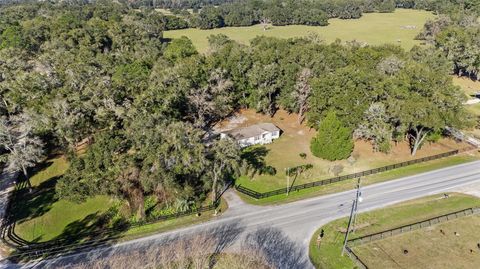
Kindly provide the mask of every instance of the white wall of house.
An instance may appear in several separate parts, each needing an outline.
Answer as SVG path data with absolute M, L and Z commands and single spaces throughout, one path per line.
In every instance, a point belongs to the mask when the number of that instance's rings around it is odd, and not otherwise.
M 266 144 L 270 144 L 275 139 L 279 138 L 280 134 L 278 130 L 274 132 L 265 132 L 260 135 L 240 140 L 238 142 L 242 147 L 246 147 L 248 146 L 262 144 L 260 145 Z

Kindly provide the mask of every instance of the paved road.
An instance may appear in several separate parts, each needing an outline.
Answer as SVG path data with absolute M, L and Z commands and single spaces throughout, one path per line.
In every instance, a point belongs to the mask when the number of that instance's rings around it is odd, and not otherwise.
M 233 251 L 240 246 L 242 241 L 262 247 L 268 259 L 275 260 L 278 268 L 312 268 L 308 258 L 308 243 L 315 230 L 320 226 L 332 220 L 349 214 L 350 206 L 355 194 L 354 190 L 300 201 L 280 206 L 258 207 L 243 204 L 234 193 L 227 193 L 227 199 L 232 206 L 223 216 L 206 223 L 169 232 L 135 240 L 85 253 L 81 253 L 40 262 L 35 264 L 29 264 L 28 267 L 38 267 L 49 268 L 112 254 L 147 249 L 160 244 L 163 240 L 176 236 L 185 236 L 207 230 L 212 233 L 224 235 L 223 249 Z M 365 211 L 386 206 L 398 202 L 433 194 L 445 192 L 469 184 L 480 184 L 480 161 L 470 163 L 369 186 L 362 188 L 364 201 L 359 205 L 359 210 Z

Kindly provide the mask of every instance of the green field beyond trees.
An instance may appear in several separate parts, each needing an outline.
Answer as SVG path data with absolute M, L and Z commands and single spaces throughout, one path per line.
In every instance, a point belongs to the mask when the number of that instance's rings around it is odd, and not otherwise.
M 408 50 L 421 42 L 414 39 L 416 35 L 420 33 L 426 21 L 436 17 L 431 12 L 418 10 L 404 9 L 398 9 L 393 13 L 373 13 L 365 14 L 359 19 L 344 20 L 340 19 L 329 19 L 329 26 L 310 26 L 300 25 L 278 26 L 271 26 L 268 30 L 264 31 L 262 25 L 257 25 L 246 27 L 229 27 L 207 30 L 193 29 L 195 28 L 169 31 L 164 32 L 164 38 L 178 38 L 182 36 L 186 36 L 191 39 L 196 48 L 203 53 L 208 50 L 208 35 L 225 34 L 230 38 L 240 43 L 248 44 L 251 39 L 263 35 L 271 37 L 286 38 L 302 37 L 310 35 L 313 33 L 318 35 L 322 39 L 329 43 L 339 39 L 343 41 L 350 41 L 355 40 L 372 45 L 379 45 L 387 43 L 397 44 Z

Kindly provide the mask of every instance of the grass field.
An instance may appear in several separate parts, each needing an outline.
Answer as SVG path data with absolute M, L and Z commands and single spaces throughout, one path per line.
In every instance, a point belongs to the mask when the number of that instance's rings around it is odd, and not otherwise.
M 360 214 L 357 220 L 357 228 L 355 232 L 350 234 L 352 239 L 361 236 L 394 228 L 426 219 L 472 207 L 480 206 L 480 199 L 470 196 L 456 193 L 451 195 L 449 199 L 442 199 L 443 195 L 436 195 L 410 201 L 373 211 Z M 317 268 L 354 268 L 353 262 L 346 256 L 340 255 L 344 237 L 344 233 L 348 220 L 346 217 L 332 222 L 322 227 L 314 234 L 310 243 L 310 250 L 309 254 L 312 262 Z M 321 229 L 323 229 L 325 234 L 319 249 L 317 246 L 316 240 Z M 438 256 L 437 258 L 447 262 L 442 256 Z M 391 267 L 373 267 L 371 268 L 392 268 Z M 439 268 L 435 267 L 427 266 L 422 268 Z M 408 265 L 401 268 L 411 268 Z M 456 259 L 463 259 L 461 256 Z
M 372 45 L 378 45 L 388 43 L 397 44 L 408 50 L 420 42 L 413 39 L 421 31 L 426 21 L 435 17 L 431 12 L 415 10 L 398 9 L 393 13 L 376 13 L 364 14 L 360 19 L 352 20 L 331 19 L 328 26 L 305 26 L 301 25 L 281 26 L 272 26 L 269 30 L 264 31 L 262 26 L 258 25 L 247 27 L 230 27 L 208 30 L 190 29 L 174 30 L 164 32 L 164 38 L 178 38 L 182 36 L 188 36 L 200 52 L 207 52 L 208 44 L 207 37 L 211 35 L 224 34 L 228 36 L 232 39 L 244 44 L 248 44 L 250 40 L 257 36 L 263 35 L 272 37 L 289 38 L 308 36 L 311 33 L 316 33 L 324 40 L 329 43 L 339 39 L 343 41 L 351 41 L 355 40 Z
M 359 246 L 354 249 L 355 253 L 362 259 L 369 268 L 390 268 L 394 269 L 409 268 L 415 269 L 432 268 L 442 269 L 453 268 L 477 268 L 480 264 L 480 250 L 477 246 L 480 241 L 480 216 L 476 215 L 457 219 L 452 221 L 378 241 Z M 408 254 L 404 254 L 403 250 L 408 250 Z M 440 233 L 441 229 L 445 234 Z M 456 231 L 459 235 L 454 234 Z
M 55 185 L 58 177 L 62 175 L 68 167 L 67 161 L 62 156 L 48 161 L 36 173 L 30 178 L 33 186 L 33 193 L 28 193 L 28 190 L 21 191 L 17 197 L 17 200 L 13 201 L 15 208 L 13 213 L 17 221 L 15 228 L 16 234 L 27 241 L 41 242 L 50 240 L 62 234 L 66 228 L 71 228 L 76 225 L 88 225 L 88 219 L 92 219 L 92 215 L 100 214 L 108 209 L 112 203 L 108 197 L 104 196 L 100 196 L 89 199 L 83 203 L 77 204 L 63 200 L 58 200 L 55 196 Z

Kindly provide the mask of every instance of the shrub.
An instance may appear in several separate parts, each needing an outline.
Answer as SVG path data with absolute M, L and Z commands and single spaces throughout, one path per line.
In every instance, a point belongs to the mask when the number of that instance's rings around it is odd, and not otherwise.
M 307 155 L 306 153 L 300 153 L 299 155 L 302 159 L 306 159 Z
M 442 133 L 439 131 L 434 131 L 436 132 L 432 132 L 426 137 L 427 141 L 431 143 L 435 143 L 439 141 L 442 137 Z
M 389 140 L 384 140 L 380 142 L 379 142 L 377 146 L 378 147 L 378 151 L 384 153 L 388 154 L 391 150 L 391 145 Z
M 277 172 L 275 167 L 271 166 L 266 166 L 261 169 L 261 174 L 263 174 L 272 175 L 272 176 L 276 174 L 276 172 Z
M 311 150 L 313 155 L 325 159 L 333 161 L 348 158 L 352 151 L 354 146 L 352 136 L 352 130 L 344 126 L 342 122 L 336 116 L 335 112 L 330 111 L 322 121 L 319 126 L 317 135 L 311 140 Z

